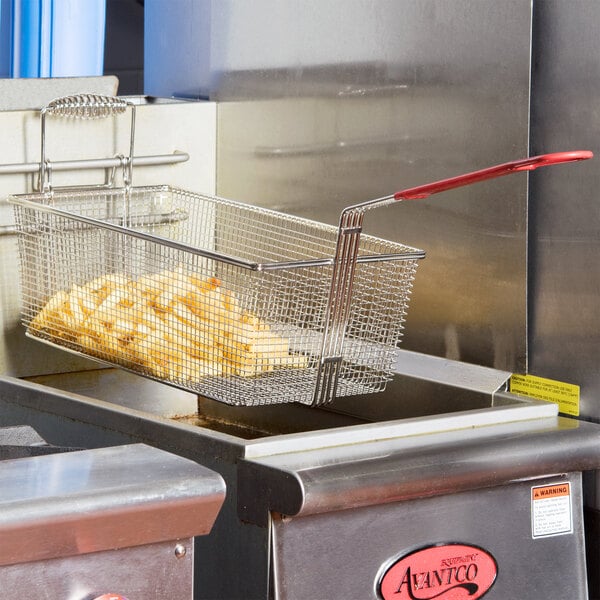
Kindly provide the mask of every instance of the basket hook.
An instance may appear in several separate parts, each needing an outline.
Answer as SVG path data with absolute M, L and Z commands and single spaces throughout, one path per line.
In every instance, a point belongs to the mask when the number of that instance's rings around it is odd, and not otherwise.
M 43 161 L 43 168 L 40 169 L 40 173 L 39 177 L 38 186 L 39 191 L 43 193 L 52 193 L 52 162 L 47 159 Z
M 46 157 L 46 116 L 50 115 L 88 120 L 123 114 L 128 107 L 131 111 L 130 136 L 129 147 L 129 156 L 120 158 L 124 179 L 127 189 L 131 188 L 132 180 L 132 168 L 134 151 L 135 125 L 136 112 L 134 103 L 122 98 L 92 94 L 82 94 L 80 95 L 60 97 L 52 101 L 41 109 L 41 138 L 39 184 L 39 189 L 45 191 L 51 191 L 52 187 L 49 178 L 50 163 Z M 111 187 L 114 182 L 114 171 L 110 174 L 109 183 L 99 187 Z

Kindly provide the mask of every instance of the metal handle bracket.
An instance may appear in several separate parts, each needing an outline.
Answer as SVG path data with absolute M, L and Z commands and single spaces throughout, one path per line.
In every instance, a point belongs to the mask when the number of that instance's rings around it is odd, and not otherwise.
M 46 156 L 46 116 L 86 119 L 88 120 L 108 117 L 124 113 L 128 107 L 131 111 L 129 154 L 125 159 L 118 159 L 123 168 L 126 187 L 130 187 L 132 180 L 132 159 L 134 155 L 135 123 L 136 110 L 133 103 L 122 98 L 92 94 L 81 94 L 83 95 L 67 96 L 55 99 L 46 105 L 41 111 L 41 144 L 39 170 L 39 189 L 43 192 L 50 192 L 52 188 L 50 178 L 49 162 Z

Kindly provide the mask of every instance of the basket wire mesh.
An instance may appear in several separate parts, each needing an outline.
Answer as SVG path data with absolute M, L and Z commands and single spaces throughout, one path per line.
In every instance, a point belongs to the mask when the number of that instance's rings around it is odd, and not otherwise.
M 232 405 L 254 405 L 287 402 L 313 403 L 323 343 L 338 228 L 226 200 L 161 186 L 123 190 L 71 190 L 60 193 L 13 196 L 20 246 L 24 321 L 29 335 Z M 395 347 L 400 340 L 419 254 L 402 245 L 364 235 L 361 239 L 361 258 L 357 261 L 336 397 L 380 391 L 389 379 Z

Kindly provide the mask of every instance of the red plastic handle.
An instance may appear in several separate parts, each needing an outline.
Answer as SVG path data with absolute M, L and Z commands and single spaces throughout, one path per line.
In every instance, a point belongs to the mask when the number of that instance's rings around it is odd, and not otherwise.
M 502 164 L 454 177 L 396 192 L 393 196 L 395 200 L 423 199 L 433 194 L 516 172 L 533 170 L 539 167 L 562 163 L 585 160 L 593 157 L 593 153 L 589 151 L 569 151 L 541 155 Z

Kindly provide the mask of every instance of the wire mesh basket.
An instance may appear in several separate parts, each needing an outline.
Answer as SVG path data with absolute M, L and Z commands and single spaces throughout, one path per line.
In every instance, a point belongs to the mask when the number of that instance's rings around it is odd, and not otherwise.
M 256 207 L 163 186 L 107 189 L 82 189 L 13 196 L 20 244 L 24 322 L 30 336 L 228 404 L 248 406 L 288 402 L 319 404 L 336 397 L 381 391 L 389 380 L 395 349 L 400 340 L 420 250 L 362 234 L 359 254 L 351 278 L 351 301 L 345 309 L 343 332 L 339 328 L 330 298 L 349 293 L 345 287 L 332 290 L 339 228 Z M 333 348 L 327 340 L 337 336 Z

